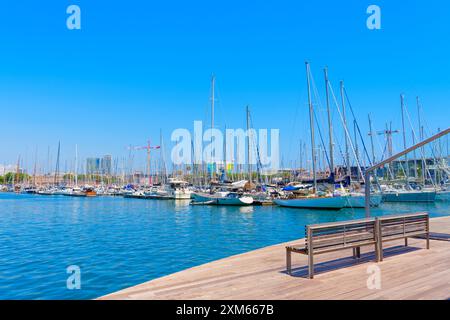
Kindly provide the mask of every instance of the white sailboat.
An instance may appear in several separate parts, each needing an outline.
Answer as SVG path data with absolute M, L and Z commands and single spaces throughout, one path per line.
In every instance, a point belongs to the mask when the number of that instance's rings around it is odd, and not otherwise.
M 309 113 L 310 123 L 312 159 L 313 187 L 312 192 L 310 195 L 293 198 L 283 199 L 278 199 L 274 200 L 275 204 L 285 207 L 300 208 L 323 209 L 339 210 L 345 207 L 346 201 L 345 197 L 338 195 L 334 195 L 331 193 L 318 193 L 316 170 L 315 144 L 314 133 L 314 111 L 311 98 L 310 75 L 310 69 L 309 64 L 307 61 L 306 64 L 307 84 L 308 92 Z M 333 154 L 332 132 L 330 118 L 329 119 L 330 141 L 330 153 Z M 325 71 L 327 90 L 327 103 L 328 101 L 328 83 L 327 72 Z M 330 168 L 333 168 L 333 164 L 330 164 Z
M 280 206 L 287 207 L 299 208 L 318 209 L 325 209 L 338 210 L 344 208 L 346 201 L 346 197 L 340 196 L 333 196 L 327 195 L 320 197 L 315 195 L 311 195 L 313 196 L 294 198 L 296 199 L 275 199 L 274 203 Z
M 165 199 L 186 200 L 191 199 L 191 195 L 193 192 L 189 186 L 188 182 L 181 180 L 173 179 L 169 179 L 168 183 L 159 188 L 157 188 L 156 192 L 152 193 L 149 198 L 161 199 Z
M 193 193 L 192 196 L 193 200 L 192 204 L 201 204 L 214 205 L 235 206 L 245 206 L 253 204 L 254 200 L 251 196 L 242 195 L 238 193 L 234 192 L 217 192 L 213 194 L 203 193 Z
M 435 202 L 437 193 L 435 189 L 429 190 L 416 190 L 406 189 L 404 186 L 396 185 L 394 186 L 382 186 L 383 194 L 383 201 L 386 202 Z

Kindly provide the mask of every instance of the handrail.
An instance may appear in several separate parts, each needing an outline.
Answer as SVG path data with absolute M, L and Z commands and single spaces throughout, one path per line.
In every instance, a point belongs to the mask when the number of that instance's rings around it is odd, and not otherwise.
M 427 139 L 412 146 L 406 149 L 401 152 L 396 154 L 381 162 L 365 170 L 365 205 L 366 217 L 369 218 L 370 216 L 370 173 L 375 170 L 413 151 L 448 134 L 450 132 L 450 128 L 448 128 L 440 132 Z

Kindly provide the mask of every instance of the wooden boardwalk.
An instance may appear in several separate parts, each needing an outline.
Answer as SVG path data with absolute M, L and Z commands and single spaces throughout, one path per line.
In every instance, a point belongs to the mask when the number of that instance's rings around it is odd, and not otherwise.
M 102 299 L 228 299 L 232 300 L 247 299 L 395 299 L 450 299 L 450 241 L 431 240 L 431 250 L 425 250 L 425 240 L 417 239 L 410 239 L 408 248 L 403 246 L 403 241 L 388 243 L 385 248 L 385 261 L 378 263 L 374 262 L 373 248 L 368 247 L 363 249 L 361 258 L 358 262 L 351 258 L 351 249 L 315 257 L 316 276 L 313 280 L 307 279 L 307 256 L 293 254 L 293 277 L 285 274 L 285 245 L 303 243 L 304 239 L 272 246 L 212 262 L 157 279 L 99 298 Z M 450 217 L 431 219 L 431 232 L 450 235 Z M 369 266 L 378 266 L 381 273 L 381 289 L 369 289 L 367 285 Z

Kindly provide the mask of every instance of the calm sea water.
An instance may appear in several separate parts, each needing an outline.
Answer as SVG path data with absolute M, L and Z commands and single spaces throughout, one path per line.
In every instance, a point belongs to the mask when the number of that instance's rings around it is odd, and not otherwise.
M 19 195 L 2 193 L 0 197 L 0 299 L 91 299 L 174 272 L 221 258 L 278 243 L 303 238 L 305 224 L 351 219 L 364 217 L 364 209 L 334 212 L 270 207 L 227 207 L 189 206 L 189 202 L 128 199 L 117 197 L 78 198 L 61 196 Z M 420 211 L 425 210 L 436 216 L 449 215 L 449 204 L 442 202 L 425 205 L 384 204 L 382 208 L 373 210 L 374 215 Z M 67 290 L 67 266 L 78 265 L 81 271 L 81 290 Z

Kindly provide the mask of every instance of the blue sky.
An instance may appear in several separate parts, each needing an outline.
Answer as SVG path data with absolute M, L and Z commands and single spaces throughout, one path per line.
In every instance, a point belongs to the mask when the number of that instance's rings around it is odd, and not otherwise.
M 210 74 L 216 73 L 218 94 L 216 126 L 238 128 L 245 126 L 245 105 L 250 104 L 256 128 L 281 128 L 281 149 L 285 163 L 297 157 L 299 139 L 308 139 L 307 123 L 308 119 L 304 61 L 309 60 L 323 103 L 323 67 L 327 65 L 336 93 L 339 80 L 344 80 L 362 129 L 367 132 L 367 114 L 371 111 L 376 129 L 382 129 L 386 121 L 393 121 L 395 127 L 400 129 L 400 93 L 404 93 L 414 122 L 416 119 L 415 96 L 421 97 L 430 131 L 448 126 L 450 94 L 450 27 L 448 23 L 450 3 L 446 1 L 361 0 L 357 1 L 145 1 L 130 0 L 123 2 L 74 0 L 66 1 L 3 1 L 0 11 L 0 92 L 1 124 L 0 163 L 14 163 L 19 155 L 31 163 L 36 147 L 43 162 L 46 158 L 48 145 L 55 154 L 57 143 L 61 139 L 63 159 L 73 159 L 76 143 L 81 157 L 108 154 L 121 157 L 127 154 L 126 145 L 143 145 L 148 138 L 158 140 L 161 128 L 167 142 L 174 128 L 192 128 L 194 120 L 209 121 Z M 366 28 L 366 9 L 371 4 L 380 5 L 382 12 L 382 30 L 371 31 Z M 66 8 L 73 3 L 79 5 L 82 11 L 82 30 L 67 30 L 66 25 Z

